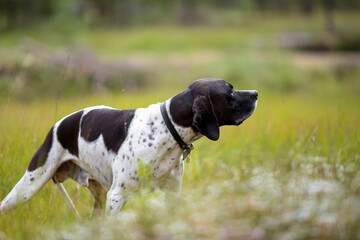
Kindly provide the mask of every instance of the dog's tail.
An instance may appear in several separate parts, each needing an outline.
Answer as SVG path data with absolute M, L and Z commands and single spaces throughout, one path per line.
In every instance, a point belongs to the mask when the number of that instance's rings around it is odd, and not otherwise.
M 54 164 L 53 160 L 58 158 L 59 154 L 62 153 L 61 149 L 57 149 L 53 147 L 53 127 L 49 132 L 45 140 L 34 155 L 31 161 L 27 170 L 23 176 L 20 180 L 11 191 L 0 204 L 0 214 L 4 214 L 13 209 L 18 205 L 24 203 L 28 201 L 50 180 L 52 176 L 55 172 L 58 166 Z
M 38 173 L 37 171 L 31 172 L 31 173 L 27 171 L 24 175 L 11 191 L 0 204 L 0 216 L 7 213 L 18 205 L 22 204 L 30 200 L 51 178 L 51 174 L 50 176 L 43 172 Z M 59 183 L 54 180 L 55 185 L 59 192 L 63 196 L 67 203 L 73 210 L 80 221 L 81 218 L 79 214 L 67 192 L 61 183 Z M 35 173 L 36 177 L 32 177 Z
M 47 172 L 43 172 L 39 169 L 33 172 L 26 171 L 24 175 L 20 180 L 0 204 L 0 214 L 5 214 L 16 207 L 17 205 L 22 204 L 30 200 L 48 181 L 51 177 Z

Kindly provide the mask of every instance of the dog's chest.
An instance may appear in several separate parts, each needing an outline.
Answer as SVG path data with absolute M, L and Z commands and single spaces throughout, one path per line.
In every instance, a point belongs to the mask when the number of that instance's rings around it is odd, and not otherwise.
M 158 104 L 157 104 L 145 109 L 137 109 L 128 130 L 126 139 L 125 140 L 117 155 L 117 159 L 113 165 L 113 169 L 120 168 L 132 178 L 132 171 L 136 176 L 136 171 L 139 166 L 140 160 L 147 167 L 155 178 L 165 175 L 171 172 L 172 169 L 178 167 L 182 150 L 178 145 L 167 128 L 160 113 Z
M 180 157 L 183 151 L 176 142 L 167 128 L 160 113 L 160 107 L 158 103 L 145 108 L 136 109 L 133 118 L 130 123 L 124 125 L 125 138 L 117 152 L 113 151 L 107 147 L 102 134 L 94 141 L 88 142 L 80 138 L 80 150 L 81 166 L 85 169 L 107 189 L 109 189 L 113 181 L 120 179 L 130 185 L 136 185 L 139 180 L 138 172 L 139 164 L 144 164 L 149 171 L 152 177 L 166 181 L 166 176 L 182 175 L 182 161 Z M 187 134 L 185 139 L 192 137 L 192 130 L 188 134 L 184 128 L 178 128 L 179 132 Z M 118 126 L 113 126 L 115 130 Z

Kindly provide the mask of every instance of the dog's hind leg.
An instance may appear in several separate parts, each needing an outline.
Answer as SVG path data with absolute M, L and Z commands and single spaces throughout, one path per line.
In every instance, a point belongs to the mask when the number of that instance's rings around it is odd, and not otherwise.
M 59 183 L 54 180 L 54 183 L 56 187 L 60 193 L 66 201 L 71 208 L 72 208 L 76 215 L 79 220 L 81 220 L 81 217 L 74 204 L 68 194 L 66 190 L 62 184 L 63 183 Z
M 56 186 L 61 194 L 65 199 L 70 206 L 79 217 L 79 215 L 74 205 L 69 196 L 64 188 L 61 184 L 63 182 L 67 179 L 70 178 L 78 183 L 84 187 L 88 188 L 92 194 L 95 200 L 93 212 L 91 217 L 99 217 L 104 214 L 104 210 L 106 199 L 106 190 L 102 187 L 100 183 L 93 179 L 91 175 L 81 168 L 78 165 L 71 161 L 66 161 L 60 165 L 53 176 L 53 180 Z
M 96 181 L 92 179 L 90 179 L 88 188 L 94 197 L 95 201 L 92 215 L 93 219 L 95 217 L 100 217 L 104 215 L 105 211 L 104 211 L 106 203 L 106 196 L 107 192 L 101 185 L 101 184 Z
M 66 161 L 59 166 L 53 176 L 53 181 L 56 187 L 59 192 L 63 197 L 67 203 L 72 209 L 75 213 L 78 219 L 81 220 L 81 217 L 70 197 L 67 192 L 62 183 L 63 182 L 69 178 L 70 178 L 76 181 L 82 185 L 86 187 L 88 186 L 88 182 L 89 174 L 82 170 L 79 166 L 75 164 L 70 160 Z

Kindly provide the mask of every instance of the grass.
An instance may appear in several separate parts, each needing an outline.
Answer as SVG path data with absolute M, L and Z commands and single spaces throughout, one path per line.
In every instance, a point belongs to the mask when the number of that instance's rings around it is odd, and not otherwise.
M 311 16 L 306 16 L 299 14 L 292 14 L 268 12 L 269 13 L 253 13 L 249 16 L 243 17 L 239 16 L 239 21 L 235 24 L 216 24 L 205 26 L 183 27 L 174 27 L 173 25 L 143 26 L 122 28 L 120 32 L 118 28 L 88 28 L 75 23 L 70 25 L 60 25 L 55 28 L 54 23 L 40 23 L 34 28 L 29 28 L 14 30 L 2 34 L 0 41 L 0 45 L 7 48 L 16 47 L 27 37 L 31 38 L 55 47 L 60 47 L 72 45 L 76 45 L 87 46 L 94 50 L 101 55 L 118 57 L 122 55 L 137 52 L 143 53 L 150 52 L 156 52 L 162 54 L 176 51 L 181 52 L 185 52 L 201 50 L 232 50 L 251 45 L 255 38 L 263 38 L 267 43 L 271 42 L 274 33 L 283 32 L 307 32 L 318 34 L 324 31 L 324 21 L 322 13 L 315 13 Z M 339 29 L 346 32 L 357 33 L 356 28 L 359 17 L 357 12 L 347 12 L 337 11 L 335 15 L 336 24 Z
M 161 192 L 150 193 L 144 191 L 126 205 L 125 209 L 116 218 L 99 221 L 78 222 L 53 185 L 49 184 L 27 204 L 0 218 L 0 227 L 2 234 L 17 239 L 47 238 L 62 239 L 72 239 L 80 236 L 84 239 L 95 239 L 100 237 L 110 239 L 121 237 L 125 239 L 158 238 L 166 237 L 178 239 L 189 238 L 247 238 L 257 236 L 276 239 L 284 237 L 291 239 L 356 239 L 359 235 L 360 153 L 358 124 L 360 119 L 358 95 L 344 95 L 340 90 L 336 93 L 306 96 L 298 93 L 275 95 L 267 92 L 261 93 L 257 110 L 252 117 L 239 127 L 223 127 L 219 142 L 212 142 L 206 139 L 199 140 L 191 157 L 191 163 L 186 165 L 182 192 L 180 196 L 168 201 Z M 90 97 L 74 102 L 66 100 L 59 102 L 58 113 L 54 109 L 55 101 L 27 103 L 11 103 L 1 107 L 0 129 L 1 133 L 1 197 L 5 196 L 22 175 L 32 155 L 55 120 L 68 113 L 89 105 L 104 103 L 121 108 L 145 106 L 150 102 L 162 101 L 171 95 L 170 91 L 166 96 L 160 97 L 153 93 L 144 94 L 140 100 L 136 94 Z M 91 213 L 92 200 L 87 191 L 69 182 L 65 185 L 83 217 Z
M 145 107 L 152 103 L 163 101 L 184 89 L 193 80 L 204 76 L 220 77 L 232 82 L 237 89 L 259 89 L 258 107 L 253 115 L 239 127 L 222 127 L 219 142 L 212 142 L 204 138 L 196 142 L 190 163 L 186 165 L 181 195 L 168 197 L 159 191 L 151 193 L 146 188 L 126 204 L 124 210 L 116 216 L 106 219 L 77 221 L 75 216 L 52 184 L 48 184 L 28 203 L 5 215 L 0 217 L 0 239 L 150 239 L 359 239 L 360 235 L 360 110 L 360 73 L 358 69 L 337 69 L 333 68 L 311 69 L 299 67 L 291 62 L 293 52 L 280 50 L 270 45 L 258 47 L 254 39 L 269 40 L 277 31 L 294 30 L 315 32 L 322 28 L 320 19 L 287 18 L 264 16 L 241 27 L 181 28 L 159 27 L 150 29 L 113 29 L 81 30 L 66 38 L 61 35 L 61 31 L 53 38 L 43 28 L 10 32 L 0 38 L 0 52 L 18 48 L 18 43 L 24 34 L 53 46 L 62 48 L 71 44 L 86 45 L 105 58 L 126 58 L 130 57 L 154 63 L 155 74 L 150 76 L 145 73 L 142 77 L 154 87 L 145 90 L 138 89 L 92 94 L 69 95 L 62 93 L 57 97 L 26 98 L 18 100 L 10 91 L 0 97 L 0 199 L 4 197 L 22 176 L 32 156 L 45 137 L 47 132 L 55 122 L 67 114 L 88 106 L 102 104 L 120 108 Z M 65 186 L 82 216 L 86 219 L 91 213 L 93 200 L 89 193 L 69 180 Z M 358 15 L 339 15 L 339 23 L 346 28 L 353 25 Z M 53 83 L 48 81 L 44 87 L 33 89 L 45 95 Z

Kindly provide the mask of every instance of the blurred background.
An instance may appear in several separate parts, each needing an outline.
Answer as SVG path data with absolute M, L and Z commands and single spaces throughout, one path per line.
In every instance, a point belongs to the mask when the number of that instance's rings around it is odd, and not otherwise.
M 131 1 L 115 0 L 65 0 L 61 1 L 51 0 L 0 0 L 0 101 L 12 99 L 23 101 L 40 98 L 52 97 L 59 93 L 64 97 L 77 97 L 89 94 L 119 93 L 127 91 L 150 90 L 173 87 L 177 91 L 196 79 L 206 77 L 218 77 L 234 83 L 236 87 L 245 89 L 254 88 L 264 91 L 312 91 L 337 88 L 339 84 L 352 92 L 359 93 L 360 39 L 360 0 L 297 0 L 293 1 L 281 0 L 156 0 L 152 1 L 138 0 Z
M 27 204 L 0 218 L 0 239 L 242 239 L 360 239 L 360 20 L 360 0 L 90 0 L 0 0 L 0 200 L 9 192 L 22 175 L 31 158 L 53 124 L 70 113 L 89 106 L 103 104 L 122 109 L 142 107 L 165 100 L 184 90 L 194 80 L 207 77 L 221 78 L 233 84 L 236 89 L 258 89 L 259 102 L 253 115 L 239 127 L 221 127 L 221 139 L 215 143 L 204 138 L 196 142 L 190 164 L 186 164 L 180 199 L 168 201 L 160 195 L 143 194 L 128 203 L 117 219 L 111 219 L 77 227 L 79 223 L 52 184 L 48 184 Z M 85 189 L 71 181 L 66 181 L 65 186 L 82 216 L 86 218 L 91 214 L 93 199 Z M 63 234 L 55 233 L 48 237 L 50 231 L 65 229 Z

